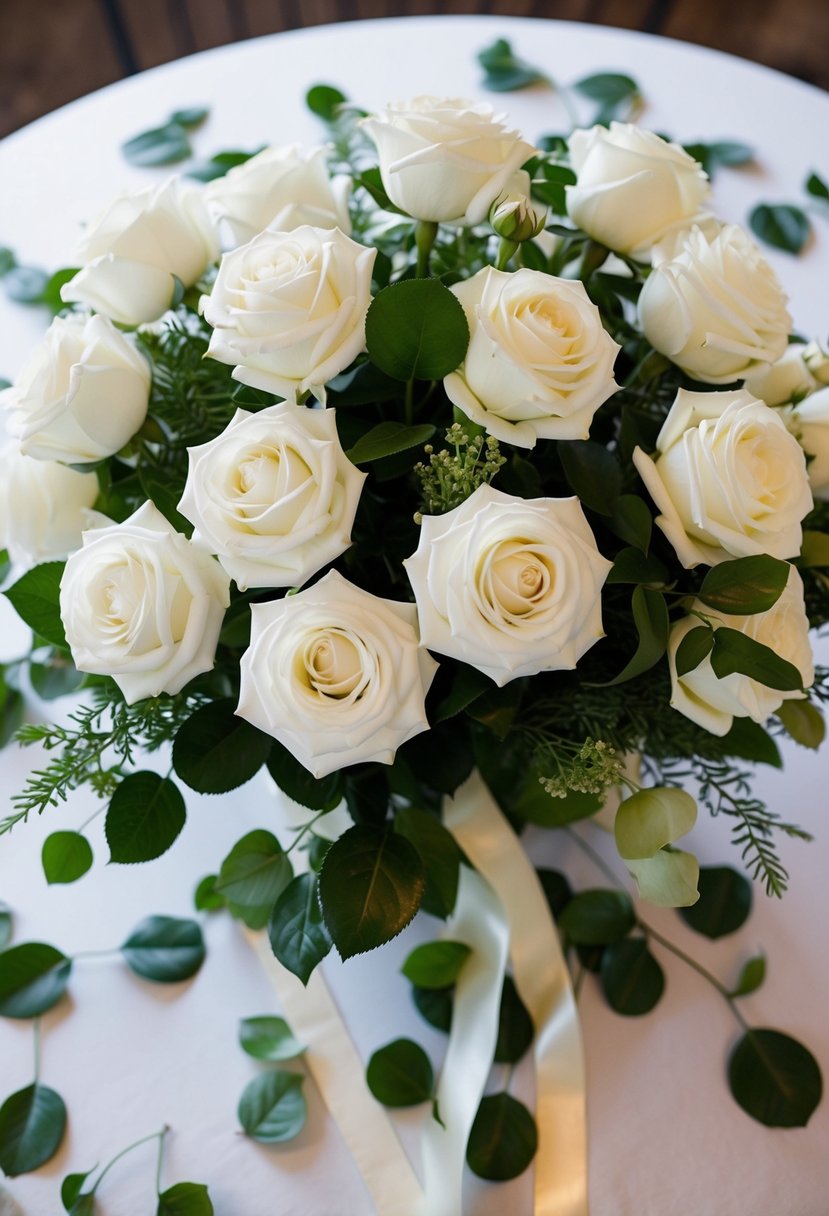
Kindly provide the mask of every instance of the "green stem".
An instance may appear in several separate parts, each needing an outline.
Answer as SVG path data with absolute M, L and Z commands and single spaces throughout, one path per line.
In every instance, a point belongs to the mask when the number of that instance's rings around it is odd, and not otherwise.
M 41 1020 L 39 1017 L 34 1020 L 33 1027 L 34 1049 L 34 1085 L 38 1083 L 40 1075 L 41 1059 Z
M 94 1195 L 106 1175 L 119 1160 L 136 1148 L 155 1139 L 162 1139 L 168 1130 L 166 1124 L 161 1130 L 150 1134 L 130 1144 L 115 1155 L 107 1164 L 104 1168 L 94 1184 L 90 1193 Z
M 689 955 L 647 923 L 637 916 L 637 923 L 647 936 L 651 936 L 670 952 L 684 962 L 712 985 L 726 1001 L 736 1019 L 744 1030 L 748 1031 L 749 1027 L 740 1013 L 730 992 L 716 977 Z
M 115 947 L 95 950 L 87 950 L 78 952 L 71 956 L 71 960 L 75 962 L 82 959 L 110 956 L 119 952 L 119 948 Z
M 502 237 L 499 244 L 495 267 L 499 271 L 505 271 L 510 260 L 520 247 L 519 243 Z
M 297 835 L 293 841 L 284 852 L 286 856 L 296 847 L 317 821 L 329 812 L 325 810 L 321 810 L 314 815 L 310 820 L 299 829 Z
M 571 124 L 571 130 L 582 126 L 582 119 L 571 97 L 571 90 L 566 86 L 559 86 L 556 87 L 558 94 L 568 114 Z
M 167 1125 L 160 1131 L 157 1158 L 156 1178 L 155 1182 L 157 1195 L 160 1197 L 161 1191 L 161 1174 L 163 1157 L 164 1141 L 166 1133 L 168 1130 Z
M 430 256 L 438 231 L 438 224 L 431 221 L 418 220 L 415 227 L 415 241 L 418 255 L 417 259 L 416 276 L 420 278 L 428 277 Z
M 105 803 L 84 821 L 77 830 L 79 834 L 82 834 L 91 823 L 108 809 L 108 804 Z

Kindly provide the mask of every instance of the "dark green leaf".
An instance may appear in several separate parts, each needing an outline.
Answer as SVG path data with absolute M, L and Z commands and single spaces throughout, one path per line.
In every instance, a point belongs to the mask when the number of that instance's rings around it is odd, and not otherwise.
M 638 1016 L 650 1012 L 659 1001 L 664 991 L 665 981 L 663 970 L 648 948 L 644 938 L 630 938 L 609 946 L 603 952 L 600 970 L 601 981 L 605 997 L 610 1005 L 617 1013 L 629 1016 Z
M 494 1062 L 499 1063 L 518 1063 L 531 1044 L 534 1036 L 534 1028 L 530 1016 L 517 991 L 514 981 L 511 976 L 505 975 L 503 984 L 499 1015 L 498 1033 L 494 1053 Z
M 210 108 L 205 106 L 192 106 L 177 110 L 170 115 L 169 122 L 175 124 L 191 129 L 200 126 L 207 118 L 210 112 Z
M 574 896 L 561 913 L 558 923 L 561 931 L 569 941 L 577 945 L 598 946 L 607 946 L 622 940 L 633 928 L 635 921 L 633 906 L 629 896 L 623 891 L 597 889 L 582 892 Z
M 803 540 L 800 555 L 795 563 L 799 566 L 808 568 L 829 566 L 829 534 L 820 531 L 806 530 L 803 533 Z
M 606 580 L 608 584 L 631 583 L 663 586 L 667 583 L 669 575 L 666 566 L 655 557 L 645 555 L 639 547 L 628 547 L 621 550 L 616 556 L 613 567 Z
M 748 995 L 759 989 L 765 979 L 766 969 L 766 960 L 764 954 L 759 954 L 747 960 L 742 969 L 736 985 L 730 994 L 734 997 L 739 997 Z
M 85 1172 L 71 1173 L 63 1179 L 60 1192 L 62 1204 L 67 1212 L 71 1212 L 81 1195 L 83 1185 L 98 1166 L 94 1166 L 91 1170 Z
M 142 978 L 161 983 L 173 983 L 191 978 L 200 968 L 205 958 L 205 947 L 201 928 L 195 921 L 164 916 L 151 916 L 140 922 L 121 947 L 121 952 L 129 967 Z
M 47 273 L 38 268 L 25 266 L 17 266 L 5 273 L 3 280 L 3 287 L 8 298 L 17 303 L 24 304 L 40 304 L 49 281 Z
M 348 101 L 347 96 L 334 86 L 324 84 L 320 84 L 311 87 L 306 94 L 305 101 L 309 109 L 326 123 L 331 123 L 336 119 L 340 107 Z
M 463 361 L 469 341 L 469 328 L 462 306 L 454 294 L 437 279 L 410 279 L 393 284 L 380 291 L 371 304 L 366 317 L 366 344 L 370 360 L 384 372 L 397 380 L 406 381 L 410 379 L 433 380 L 441 379 L 457 368 Z
M 256 830 L 247 834 L 237 842 L 222 863 L 216 889 L 226 899 L 229 910 L 250 928 L 259 929 L 266 925 L 275 903 L 292 878 L 291 862 L 272 833 L 262 830 Z
M 760 555 L 734 559 L 719 564 L 708 570 L 697 597 L 709 607 L 730 615 L 749 615 L 768 611 L 777 602 L 787 583 L 791 568 L 787 562 L 765 555 Z
M 583 505 L 603 515 L 609 516 L 621 491 L 622 475 L 618 460 L 603 445 L 591 440 L 559 441 L 557 448 L 568 483 Z
M 737 167 L 750 163 L 754 157 L 754 148 L 741 142 L 724 140 L 711 142 L 701 142 L 684 145 L 684 150 L 698 162 L 709 177 L 713 177 L 719 167 Z
M 428 1100 L 432 1096 L 434 1081 L 432 1065 L 423 1048 L 412 1040 L 400 1038 L 375 1051 L 369 1061 L 366 1071 L 366 1080 L 370 1091 L 377 1100 L 387 1107 L 410 1107 Z
M 826 732 L 825 720 L 819 709 L 806 700 L 792 699 L 784 701 L 775 712 L 790 737 L 803 746 L 816 750 L 824 740 Z
M 404 807 L 397 811 L 395 817 L 395 830 L 408 839 L 414 846 L 423 862 L 427 878 L 422 903 L 425 911 L 445 919 L 454 909 L 457 893 L 460 864 L 463 854 L 454 837 L 443 825 L 436 816 L 412 807 Z
M 778 769 L 783 767 L 782 757 L 775 741 L 764 728 L 747 717 L 735 718 L 730 729 L 722 739 L 723 754 L 750 760 L 754 762 L 767 764 Z
M 483 86 L 489 90 L 498 92 L 513 91 L 539 83 L 546 83 L 547 79 L 539 70 L 515 55 L 509 42 L 503 39 L 498 39 L 491 45 L 478 52 L 477 60 L 485 72 Z
M 34 942 L 14 946 L 0 953 L 0 1016 L 19 1018 L 35 1017 L 55 1005 L 65 991 L 72 967 L 72 960 L 51 945 Z
M 92 1191 L 81 1194 L 69 1210 L 71 1216 L 95 1216 L 96 1208 L 94 1195 Z
M 173 120 L 163 126 L 145 131 L 133 137 L 121 145 L 121 152 L 131 164 L 142 167 L 153 167 L 176 163 L 189 157 L 192 151 L 186 128 Z
M 554 919 L 558 918 L 563 910 L 574 896 L 567 877 L 559 871 L 551 869 L 539 868 L 537 874 L 552 915 Z
M 186 811 L 183 796 L 172 781 L 153 772 L 145 771 L 128 775 L 117 788 L 110 801 L 105 820 L 105 832 L 110 851 L 110 862 L 125 864 L 145 862 L 157 858 L 169 849 L 180 833 L 185 823 Z
M 22 725 L 25 712 L 25 704 L 22 694 L 15 688 L 9 688 L 4 682 L 0 682 L 0 747 L 4 746 L 10 741 L 17 730 Z
M 190 788 L 205 794 L 225 793 L 242 785 L 253 777 L 268 760 L 273 742 L 272 738 L 235 714 L 236 699 L 227 698 L 202 706 L 180 727 L 173 742 L 172 758 L 175 771 Z
M 14 584 L 3 592 L 11 602 L 21 619 L 41 638 L 53 645 L 66 649 L 66 639 L 59 608 L 59 590 L 65 562 L 47 562 L 39 565 L 28 571 Z
M 435 427 L 431 424 L 409 426 L 393 421 L 387 421 L 378 424 L 363 435 L 354 446 L 349 449 L 346 454 L 353 464 L 361 464 L 378 460 L 392 454 L 425 444 L 435 432 Z
M 634 79 L 627 75 L 619 73 L 598 73 L 583 78 L 575 83 L 572 87 L 585 96 L 606 106 L 614 106 L 623 101 L 636 97 L 639 93 L 639 87 Z
M 796 691 L 802 689 L 803 679 L 798 669 L 791 663 L 777 655 L 774 650 L 739 631 L 725 627 L 715 629 L 714 643 L 711 655 L 712 669 L 719 679 L 737 673 L 745 675 L 770 688 L 782 691 Z
M 692 906 L 678 909 L 679 914 L 692 929 L 714 940 L 737 930 L 745 923 L 751 911 L 752 901 L 752 887 L 750 881 L 742 874 L 732 868 L 723 867 L 701 867 L 698 880 L 699 900 Z
M 449 691 L 441 702 L 436 707 L 432 720 L 437 723 L 446 720 L 461 712 L 492 686 L 491 680 L 477 669 L 468 665 L 459 663 L 456 668 Z
M 638 585 L 633 592 L 631 605 L 633 617 L 639 636 L 638 646 L 636 651 L 621 673 L 612 680 L 611 684 L 619 684 L 640 675 L 655 665 L 663 656 L 667 647 L 669 628 L 669 617 L 664 595 L 659 591 Z
M 728 1070 L 731 1092 L 737 1102 L 752 1118 L 769 1127 L 804 1127 L 821 1100 L 823 1084 L 820 1069 L 811 1053 L 800 1043 L 787 1035 L 772 1029 L 750 1029 L 740 1039 L 730 1057 Z
M 381 825 L 387 820 L 390 801 L 390 790 L 388 777 L 389 767 L 381 764 L 368 764 L 364 766 L 359 766 L 346 776 L 344 782 L 344 795 L 348 811 L 355 823 L 365 823 Z
M 419 907 L 425 884 L 425 872 L 419 855 L 413 846 L 400 835 L 389 830 L 362 825 L 347 830 L 329 849 L 320 873 L 319 888 L 325 922 L 342 959 L 373 949 L 394 937 L 410 922 Z
M 46 1086 L 35 1083 L 11 1095 L 0 1108 L 0 1167 L 7 1176 L 13 1177 L 34 1171 L 51 1159 L 57 1151 L 63 1138 L 66 1124 L 66 1107 L 60 1095 Z
M 623 540 L 646 554 L 650 543 L 653 521 L 649 508 L 643 499 L 634 494 L 623 494 L 614 502 L 608 526 Z
M 307 1049 L 295 1039 L 287 1023 L 283 1018 L 275 1016 L 260 1016 L 241 1019 L 239 1029 L 239 1041 L 244 1051 L 256 1059 L 268 1061 L 283 1061 L 295 1058 Z
M 750 212 L 749 221 L 751 229 L 758 238 L 773 247 L 797 255 L 803 248 L 811 232 L 811 224 L 807 215 L 798 207 L 787 204 L 759 204 Z
M 471 952 L 471 948 L 465 943 L 446 939 L 423 944 L 413 949 L 407 957 L 401 969 L 406 978 L 415 986 L 428 989 L 442 989 L 454 985 L 463 966 Z
M 711 652 L 714 640 L 714 632 L 712 628 L 702 624 L 693 628 L 682 638 L 676 652 L 675 661 L 677 677 L 681 678 L 689 672 L 697 668 Z
M 268 925 L 269 940 L 275 957 L 306 985 L 314 970 L 331 949 L 332 941 L 322 916 L 315 875 L 306 873 L 298 876 L 291 881 L 276 901 Z
M 535 1120 L 524 1104 L 504 1092 L 487 1096 L 482 1099 L 470 1133 L 466 1157 L 469 1167 L 477 1176 L 492 1181 L 506 1181 L 518 1176 L 529 1166 L 537 1150 L 538 1138 Z
M 8 905 L 0 900 L 0 951 L 5 950 L 12 936 L 13 930 L 13 917 L 12 912 Z
M 84 836 L 78 832 L 68 831 L 58 831 L 47 837 L 42 848 L 42 864 L 47 883 L 51 884 L 72 883 L 81 877 L 91 868 L 93 861 L 92 849 Z
M 273 741 L 271 752 L 267 761 L 267 768 L 279 788 L 292 800 L 309 809 L 316 811 L 329 811 L 338 806 L 343 796 L 343 778 L 339 772 L 335 772 L 324 778 L 318 780 L 279 742 Z
M 302 1091 L 304 1076 L 288 1071 L 271 1071 L 254 1078 L 243 1091 L 238 1108 L 238 1117 L 243 1130 L 254 1139 L 263 1143 L 282 1143 L 295 1138 L 305 1124 L 307 1113 L 306 1103 Z
M 203 877 L 199 882 L 194 893 L 194 906 L 197 911 L 218 911 L 223 909 L 226 905 L 225 897 L 216 890 L 216 885 L 218 881 L 218 875 L 210 874 Z
M 816 173 L 812 171 L 806 180 L 805 185 L 806 192 L 817 198 L 829 201 L 829 185 Z
M 264 149 L 260 148 L 251 151 L 233 150 L 218 153 L 207 160 L 194 162 L 185 170 L 185 177 L 204 182 L 213 181 L 226 175 L 230 169 L 245 163 Z
M 446 1033 L 451 1030 L 454 988 L 438 989 L 424 989 L 413 986 L 412 991 L 413 1002 L 423 1018 L 436 1029 Z
M 214 1210 L 206 1185 L 181 1181 L 159 1194 L 156 1216 L 213 1216 Z

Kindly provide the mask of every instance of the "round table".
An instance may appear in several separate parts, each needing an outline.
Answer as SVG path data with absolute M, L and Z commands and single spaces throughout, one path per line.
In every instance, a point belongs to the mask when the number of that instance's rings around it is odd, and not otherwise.
M 120 156 L 120 142 L 185 105 L 210 104 L 210 119 L 195 137 L 199 154 L 272 142 L 320 142 L 324 131 L 301 103 L 309 84 L 333 82 L 367 109 L 420 92 L 485 97 L 508 113 L 529 139 L 567 127 L 562 104 L 547 87 L 496 97 L 482 93 L 475 53 L 499 36 L 562 84 L 603 69 L 627 71 L 639 81 L 648 103 L 642 121 L 681 140 L 732 138 L 755 145 L 759 162 L 746 171 L 721 171 L 715 189 L 717 214 L 742 223 L 753 201 L 796 201 L 811 169 L 829 179 L 829 97 L 794 80 L 725 55 L 636 33 L 556 22 L 479 17 L 369 21 L 288 33 L 225 47 L 130 78 L 46 117 L 0 143 L 0 237 L 25 263 L 66 266 L 79 227 L 118 190 L 158 180 L 160 171 L 132 169 Z M 36 1173 L 4 1184 L 29 1216 L 57 1212 L 61 1177 L 112 1157 L 122 1146 L 168 1123 L 164 1185 L 186 1178 L 207 1183 L 217 1212 L 234 1216 L 372 1216 L 373 1208 L 344 1143 L 309 1081 L 309 1123 L 296 1141 L 271 1149 L 239 1135 L 235 1102 L 257 1067 L 236 1044 L 238 1018 L 277 1010 L 274 993 L 235 923 L 220 915 L 205 924 L 208 960 L 193 982 L 164 988 L 141 982 L 113 956 L 77 964 L 68 996 L 44 1018 L 42 1080 L 64 1096 L 70 1125 L 60 1155 Z M 695 973 L 655 946 L 667 974 L 667 993 L 655 1013 L 635 1020 L 614 1015 L 590 979 L 579 997 L 587 1061 L 592 1216 L 780 1216 L 822 1216 L 829 1177 L 829 1102 L 824 1101 L 806 1130 L 770 1131 L 751 1121 L 728 1095 L 724 1062 L 738 1030 L 725 1003 Z M 97 865 L 76 887 L 47 887 L 38 862 L 42 839 L 57 828 L 77 828 L 97 807 L 85 794 L 0 838 L 0 897 L 16 911 L 15 941 L 51 941 L 66 952 L 117 947 L 143 915 L 192 915 L 192 888 L 245 832 L 260 827 L 280 831 L 280 809 L 263 779 L 216 799 L 188 793 L 188 825 L 168 855 L 144 867 L 108 867 L 101 818 L 88 829 Z M 822 930 L 829 846 L 823 821 L 827 758 L 783 743 L 786 771 L 761 770 L 755 786 L 772 807 L 816 833 L 816 843 L 780 842 L 792 885 L 781 904 L 755 891 L 755 912 L 741 931 L 714 943 L 692 934 L 673 912 L 649 912 L 649 920 L 728 983 L 746 958 L 761 946 L 768 955 L 768 982 L 742 1005 L 751 1024 L 775 1026 L 803 1040 L 829 1070 L 829 944 Z M 420 919 L 382 953 L 324 967 L 362 1056 L 401 1033 L 415 1036 L 437 1060 L 443 1039 L 413 1015 L 399 963 L 415 942 L 434 936 L 434 926 Z M 824 216 L 815 220 L 815 237 L 801 258 L 767 253 L 791 295 L 796 328 L 825 339 L 828 327 L 829 227 Z M 106 1216 L 137 1216 L 154 1211 L 154 1148 L 145 1145 L 116 1166 L 98 1194 Z M 12 305 L 0 295 L 0 375 L 12 378 L 47 321 L 41 312 Z M 1 1098 L 32 1081 L 31 1028 L 27 1022 L 0 1021 Z M 563 833 L 529 832 L 535 858 L 568 871 L 577 889 L 602 884 L 602 876 Z M 533 1210 L 529 1175 L 504 1188 L 468 1180 L 467 1216 Z M 704 863 L 740 864 L 725 819 L 701 821 L 689 843 Z M 7 797 L 19 787 L 36 754 L 5 752 L 0 783 Z M 396 1126 L 416 1164 L 420 1110 L 396 1116 Z M 2 654 L 19 649 L 20 632 L 3 616 Z M 70 712 L 71 702 L 30 708 L 30 718 Z M 597 833 L 592 842 L 612 860 L 612 846 Z M 519 1068 L 518 1088 L 529 1086 L 528 1070 Z

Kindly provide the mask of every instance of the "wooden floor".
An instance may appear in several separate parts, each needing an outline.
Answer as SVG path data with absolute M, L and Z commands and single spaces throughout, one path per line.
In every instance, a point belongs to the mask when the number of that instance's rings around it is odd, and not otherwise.
M 286 29 L 344 20 L 430 13 L 487 13 L 567 19 L 638 29 L 706 45 L 752 59 L 829 89 L 829 0 L 663 0 L 449 0 L 448 4 L 433 0 L 0 0 L 0 136 L 69 101 L 131 73 L 214 46 Z

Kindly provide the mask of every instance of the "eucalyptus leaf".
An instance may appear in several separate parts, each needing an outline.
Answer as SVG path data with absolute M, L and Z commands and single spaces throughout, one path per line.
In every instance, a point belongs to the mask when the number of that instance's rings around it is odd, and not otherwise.
M 5 246 L 0 246 L 0 277 L 6 276 L 17 264 L 14 252 L 9 248 Z
M 772 1029 L 757 1029 L 751 1028 L 740 1038 L 729 1059 L 728 1074 L 731 1092 L 737 1102 L 752 1118 L 768 1127 L 804 1127 L 821 1100 L 823 1086 L 820 1068 L 811 1053 L 798 1041 L 783 1033 Z
M 369 463 L 395 453 L 424 445 L 435 434 L 435 427 L 431 424 L 409 426 L 393 421 L 386 421 L 378 424 L 365 433 L 345 454 L 355 464 Z
M 799 207 L 789 204 L 771 204 L 761 203 L 754 207 L 749 216 L 749 224 L 752 231 L 760 240 L 773 247 L 792 254 L 799 254 L 805 245 L 811 233 L 811 223 L 805 212 Z
M 684 922 L 697 932 L 713 940 L 734 932 L 743 926 L 750 914 L 753 900 L 752 884 L 745 876 L 731 867 L 701 867 L 698 880 L 699 900 L 693 907 L 679 909 Z
M 751 994 L 758 989 L 764 983 L 766 972 L 766 957 L 761 953 L 747 960 L 742 968 L 737 982 L 730 995 L 735 998 Z
M 754 149 L 749 145 L 734 140 L 721 140 L 710 142 L 700 142 L 684 145 L 684 150 L 698 162 L 709 177 L 713 177 L 719 167 L 739 167 L 750 163 L 754 158 Z
M 206 1185 L 189 1182 L 179 1182 L 159 1194 L 156 1216 L 213 1216 L 214 1208 Z
M 169 121 L 162 126 L 144 131 L 121 144 L 122 153 L 129 163 L 140 167 L 155 167 L 176 163 L 189 157 L 192 151 L 186 128 L 179 122 Z
M 631 608 L 638 635 L 638 645 L 634 654 L 620 673 L 609 683 L 613 685 L 623 683 L 638 676 L 651 669 L 663 656 L 667 648 L 669 625 L 668 611 L 664 595 L 659 591 L 639 585 L 633 589 Z
M 35 1017 L 53 1007 L 61 998 L 66 988 L 72 967 L 72 960 L 56 948 L 44 943 L 32 942 L 10 947 L 0 954 L 0 1016 L 19 1018 Z
M 499 1012 L 498 1034 L 494 1051 L 494 1063 L 516 1064 L 524 1055 L 532 1043 L 534 1035 L 534 1027 L 531 1017 L 519 995 L 512 976 L 505 975 L 502 990 Z
M 621 801 L 615 818 L 614 829 L 617 849 L 623 860 L 650 858 L 666 845 L 687 834 L 694 826 L 697 816 L 697 803 L 686 791 L 673 787 L 653 787 L 639 790 Z
M 241 1019 L 239 1026 L 239 1040 L 244 1052 L 257 1059 L 267 1061 L 283 1061 L 295 1058 L 305 1052 L 306 1048 L 294 1036 L 287 1022 L 282 1017 L 266 1015 Z
M 385 1106 L 397 1108 L 417 1105 L 430 1099 L 433 1093 L 434 1077 L 431 1063 L 423 1048 L 410 1039 L 400 1038 L 375 1051 L 370 1058 L 366 1071 L 366 1079 L 370 1093 Z
M 791 699 L 782 702 L 775 712 L 790 737 L 802 746 L 815 750 L 819 748 L 826 735 L 826 724 L 821 711 L 807 700 Z
M 575 83 L 572 87 L 584 96 L 600 103 L 603 107 L 615 106 L 624 101 L 632 99 L 639 95 L 639 87 L 636 81 L 627 74 L 604 72 L 585 77 Z
M 423 910 L 446 919 L 452 912 L 456 901 L 462 852 L 454 836 L 447 830 L 436 816 L 413 807 L 405 807 L 397 810 L 395 817 L 395 830 L 409 840 L 417 851 L 423 863 L 427 877 L 422 902 Z
M 397 380 L 439 380 L 455 370 L 463 361 L 469 341 L 469 328 L 462 306 L 454 294 L 436 278 L 402 280 L 381 290 L 371 303 L 365 322 L 366 346 L 372 363 Z
M 172 780 L 150 771 L 144 771 L 131 774 L 124 778 L 111 798 L 105 819 L 105 832 L 110 851 L 110 862 L 122 864 L 142 863 L 157 858 L 169 849 L 180 833 L 185 823 L 186 811 L 182 795 Z
M 91 847 L 85 837 L 81 833 L 70 831 L 60 831 L 50 834 L 45 840 L 41 854 L 43 870 L 48 884 L 72 883 L 84 875 L 93 865 L 93 855 Z
M 539 83 L 550 83 L 541 71 L 515 55 L 509 42 L 504 39 L 497 39 L 494 43 L 478 52 L 477 60 L 485 72 L 483 87 L 491 91 L 504 92 L 513 91 Z
M 711 568 L 707 573 L 698 594 L 698 598 L 708 607 L 733 615 L 750 615 L 768 611 L 777 602 L 787 583 L 791 569 L 790 563 L 765 555 L 756 555 L 723 562 Z
M 534 1118 L 525 1105 L 504 1092 L 486 1096 L 482 1099 L 470 1133 L 466 1157 L 469 1167 L 477 1176 L 492 1181 L 507 1181 L 520 1175 L 530 1164 L 537 1150 L 538 1134 Z
M 421 988 L 441 989 L 454 985 L 467 959 L 471 953 L 471 949 L 467 944 L 448 939 L 422 944 L 411 951 L 402 965 L 401 971 L 411 983 Z
M 71 661 L 64 658 L 62 654 L 54 652 L 47 663 L 29 662 L 29 676 L 33 691 L 43 700 L 52 700 L 75 693 L 82 685 L 85 677 L 84 673 L 78 672 Z
M 268 933 L 271 949 L 280 963 L 307 985 L 311 975 L 316 967 L 331 950 L 332 940 L 322 916 L 315 875 L 307 873 L 295 877 L 285 888 L 276 901 L 269 920 Z
M 172 759 L 175 771 L 189 787 L 201 793 L 212 794 L 225 793 L 249 781 L 263 766 L 269 758 L 273 741 L 271 737 L 235 714 L 237 703 L 235 697 L 214 701 L 199 708 L 179 728 L 173 741 Z
M 195 921 L 164 916 L 150 916 L 142 921 L 132 932 L 120 948 L 126 963 L 136 974 L 148 980 L 163 983 L 179 982 L 190 978 L 198 972 L 204 960 L 206 952 L 201 928 Z
M 773 649 L 741 632 L 724 626 L 716 627 L 710 665 L 717 677 L 721 679 L 736 673 L 743 674 L 770 688 L 781 691 L 800 691 L 803 686 L 803 677 L 795 665 L 779 656 Z
M 650 951 L 644 938 L 630 938 L 609 946 L 603 952 L 600 967 L 600 974 L 603 991 L 608 1002 L 615 1012 L 627 1016 L 641 1016 L 651 1011 L 662 997 L 665 984 L 664 971 Z
M 293 877 L 291 862 L 272 833 L 262 830 L 256 830 L 247 834 L 236 843 L 222 863 L 216 888 L 217 892 L 223 895 L 232 914 L 243 921 L 251 929 L 261 929 L 266 925 L 274 905 Z
M 559 928 L 569 942 L 577 945 L 596 946 L 606 946 L 622 940 L 631 930 L 635 923 L 634 909 L 629 896 L 623 891 L 596 889 L 581 892 L 573 897 L 564 908 L 558 920 Z
M 656 906 L 685 908 L 695 904 L 699 897 L 698 891 L 699 863 L 695 856 L 687 852 L 673 848 L 661 850 L 651 857 L 625 860 L 625 865 L 635 880 L 640 896 Z
M 303 1128 L 307 1115 L 306 1101 L 302 1092 L 304 1076 L 288 1071 L 271 1071 L 254 1078 L 246 1087 L 241 1097 L 238 1108 L 239 1122 L 246 1133 L 254 1139 L 263 1143 L 282 1143 L 295 1138 Z
M 59 589 L 65 563 L 55 561 L 40 564 L 28 571 L 10 587 L 3 592 L 10 601 L 21 619 L 40 637 L 51 644 L 65 649 L 67 645 L 59 608 Z
M 677 677 L 680 679 L 691 671 L 696 669 L 710 654 L 714 644 L 714 630 L 710 627 L 702 624 L 691 629 L 682 637 L 674 657 Z
M 10 742 L 15 733 L 22 724 L 25 714 L 25 703 L 22 695 L 17 688 L 9 688 L 4 682 L 0 682 L 0 748 Z
M 38 1083 L 34 1083 L 8 1097 L 0 1109 L 0 1167 L 7 1176 L 14 1177 L 34 1171 L 51 1159 L 59 1149 L 66 1127 L 66 1107 L 58 1092 Z

